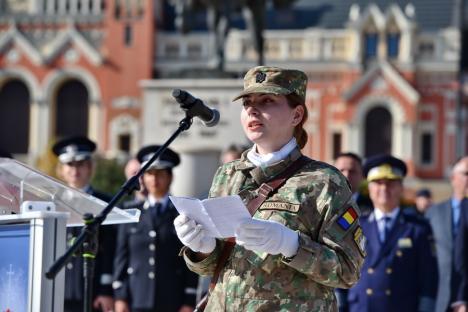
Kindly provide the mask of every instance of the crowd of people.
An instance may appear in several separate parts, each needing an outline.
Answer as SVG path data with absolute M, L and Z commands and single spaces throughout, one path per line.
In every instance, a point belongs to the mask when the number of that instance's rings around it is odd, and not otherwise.
M 168 148 L 144 173 L 133 199 L 122 204 L 121 208 L 136 208 L 141 210 L 140 222 L 122 225 L 102 226 L 96 260 L 93 306 L 96 311 L 113 311 L 118 312 L 167 311 L 192 312 L 201 294 L 207 294 L 205 311 L 456 311 L 467 311 L 468 296 L 468 156 L 459 159 L 452 168 L 450 181 L 454 194 L 446 201 L 434 205 L 430 189 L 417 189 L 413 207 L 402 205 L 406 164 L 392 155 L 377 155 L 364 160 L 355 153 L 340 153 L 332 164 L 310 159 L 300 153 L 308 138 L 303 126 L 307 119 L 307 108 L 305 104 L 307 78 L 301 71 L 261 66 L 250 69 L 244 79 L 244 89 L 234 100 L 242 100 L 241 125 L 252 146 L 248 147 L 230 146 L 223 155 L 208 197 L 239 194 L 253 217 L 240 225 L 232 239 L 222 239 L 209 236 L 201 224 L 185 215 L 179 215 L 169 199 L 174 167 L 180 163 L 180 155 Z M 90 184 L 94 168 L 93 154 L 97 146 L 85 136 L 62 139 L 52 148 L 59 161 L 57 173 L 66 184 L 106 201 L 109 196 L 94 189 Z M 65 311 L 83 311 L 82 259 L 78 257 L 67 265 L 65 281 Z M 124 175 L 130 179 L 161 146 L 144 146 L 127 164 Z M 67 229 L 67 238 L 75 237 L 80 229 Z

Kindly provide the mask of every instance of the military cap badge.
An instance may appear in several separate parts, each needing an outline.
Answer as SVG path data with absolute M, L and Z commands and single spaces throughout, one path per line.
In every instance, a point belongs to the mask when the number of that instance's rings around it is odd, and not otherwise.
M 266 78 L 266 74 L 262 72 L 258 72 L 256 75 L 256 83 L 260 83 L 264 82 Z

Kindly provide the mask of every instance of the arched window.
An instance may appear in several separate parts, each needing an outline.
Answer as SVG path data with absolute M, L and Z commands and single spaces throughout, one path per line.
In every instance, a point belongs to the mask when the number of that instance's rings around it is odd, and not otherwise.
M 364 58 L 366 61 L 375 59 L 377 58 L 378 38 L 378 34 L 375 32 L 368 32 L 364 34 Z
M 390 59 L 397 59 L 399 54 L 400 38 L 400 33 L 396 32 L 390 32 L 392 33 L 387 33 L 387 57 Z
M 57 93 L 56 103 L 55 124 L 55 137 L 60 138 L 75 135 L 79 135 L 88 136 L 88 121 L 89 117 L 88 108 L 88 92 L 85 86 L 80 81 L 74 80 L 70 80 L 60 86 Z
M 0 137 L 0 147 L 5 150 L 13 154 L 24 154 L 28 153 L 29 141 L 30 109 L 30 97 L 29 92 L 25 84 L 18 80 L 11 80 L 0 87 L 0 115 L 2 119 L 0 123 L 0 133 L 3 133 Z
M 388 21 L 387 26 L 386 40 L 387 54 L 387 58 L 391 60 L 393 59 L 397 59 L 399 55 L 401 36 L 399 27 L 395 19 L 396 18 L 392 18 Z
M 385 108 L 380 106 L 372 109 L 368 112 L 366 117 L 365 124 L 365 157 L 367 157 L 378 154 L 390 154 L 392 150 L 392 117 L 389 111 Z

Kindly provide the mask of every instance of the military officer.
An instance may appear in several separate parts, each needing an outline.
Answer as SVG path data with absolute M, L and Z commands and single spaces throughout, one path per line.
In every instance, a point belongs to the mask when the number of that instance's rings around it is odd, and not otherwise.
M 437 270 L 437 265 L 431 228 L 425 219 L 411 212 L 407 213 L 400 206 L 400 201 L 403 190 L 403 179 L 407 171 L 405 163 L 399 159 L 388 155 L 378 155 L 368 159 L 364 166 L 364 172 L 367 177 L 370 197 L 375 208 L 373 212 L 367 217 L 361 217 L 362 230 L 367 239 L 366 251 L 367 257 L 361 272 L 361 278 L 357 284 L 349 290 L 348 302 L 351 312 L 380 311 L 434 311 L 438 277 Z
M 115 264 L 115 270 L 113 287 L 116 299 L 115 312 L 140 311 L 188 312 L 193 310 L 195 299 L 198 277 L 187 269 L 182 257 L 177 256 L 182 246 L 176 235 L 173 222 L 178 214 L 168 197 L 170 186 L 172 182 L 172 168 L 178 165 L 180 161 L 178 154 L 168 148 L 147 170 L 143 176 L 143 182 L 148 194 L 144 201 L 132 202 L 131 207 L 141 209 L 140 222 L 119 226 Z M 161 146 L 155 145 L 143 147 L 136 156 L 143 166 Z
M 364 205 L 364 196 L 359 193 L 359 188 L 364 178 L 363 175 L 362 160 L 360 156 L 354 153 L 350 152 L 342 152 L 336 156 L 333 164 L 347 179 L 351 187 L 351 190 L 353 194 L 352 196 L 354 200 L 359 207 L 361 211 L 361 213 L 367 215 L 370 210 L 369 205 Z M 343 312 L 348 311 L 347 298 L 348 290 L 338 288 L 335 292 L 337 299 L 339 312 Z
M 53 146 L 52 150 L 59 160 L 57 170 L 59 177 L 64 180 L 67 185 L 83 191 L 106 202 L 110 200 L 109 196 L 94 189 L 90 184 L 94 169 L 94 163 L 92 157 L 97 145 L 86 137 L 80 136 L 75 136 L 63 139 L 59 141 Z M 101 311 L 113 311 L 112 271 L 115 246 L 115 237 L 116 235 L 114 226 L 101 226 L 99 233 L 99 248 L 95 264 L 93 297 L 93 307 Z M 65 311 L 83 311 L 83 262 L 81 257 L 77 257 L 67 264 L 65 276 Z M 76 227 L 67 229 L 67 238 L 68 240 L 79 235 L 81 229 Z
M 236 231 L 236 243 L 231 253 L 224 253 L 225 241 L 208 236 L 202 225 L 185 215 L 180 215 L 174 223 L 179 237 L 186 247 L 183 251 L 185 260 L 191 269 L 201 275 L 212 275 L 215 271 L 219 272 L 219 278 L 207 302 L 206 311 L 337 311 L 333 287 L 349 288 L 357 282 L 364 255 L 364 238 L 358 221 L 359 211 L 351 198 L 352 194 L 345 177 L 333 166 L 301 156 L 301 150 L 307 142 L 307 133 L 303 127 L 307 117 L 306 95 L 307 77 L 303 71 L 264 66 L 249 69 L 244 78 L 244 89 L 235 99 L 242 99 L 241 123 L 245 134 L 254 145 L 238 159 L 221 166 L 214 177 L 209 196 L 214 197 L 238 194 L 247 202 L 257 197 L 259 187 L 285 171 L 300 158 L 307 162 L 289 178 L 258 208 L 253 217 L 240 224 Z M 215 269 L 224 257 L 228 258 L 219 271 Z

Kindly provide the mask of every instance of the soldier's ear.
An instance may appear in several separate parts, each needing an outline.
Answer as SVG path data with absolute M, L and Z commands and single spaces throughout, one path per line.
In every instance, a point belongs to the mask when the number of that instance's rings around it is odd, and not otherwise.
M 296 126 L 301 123 L 302 120 L 304 116 L 304 107 L 301 105 L 299 105 L 294 108 L 293 125 L 294 126 Z

